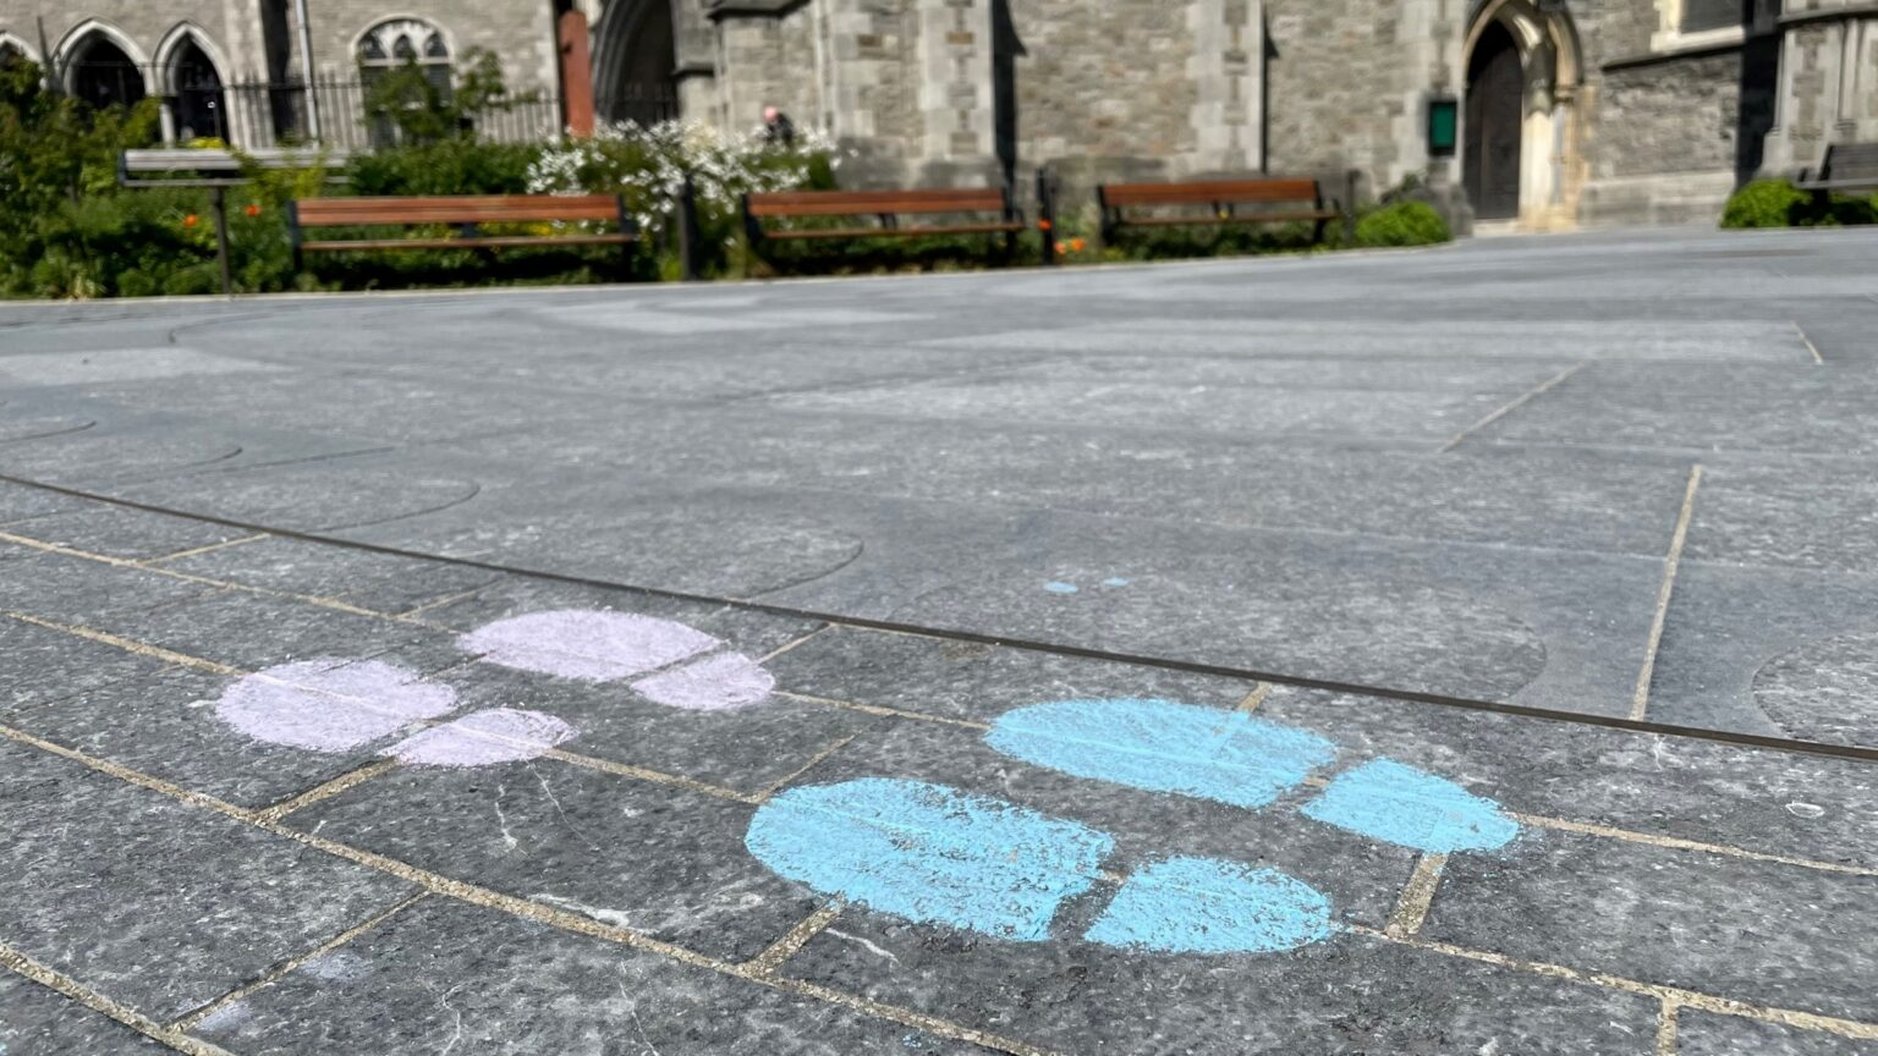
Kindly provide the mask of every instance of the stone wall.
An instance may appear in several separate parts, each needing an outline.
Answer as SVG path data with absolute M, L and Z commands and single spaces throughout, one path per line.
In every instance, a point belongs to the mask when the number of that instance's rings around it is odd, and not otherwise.
M 1093 5 L 1081 0 L 1013 0 L 1011 17 L 1027 54 L 1017 62 L 1020 155 L 1027 168 L 1049 163 L 1072 189 L 1108 178 L 1161 178 L 1197 145 L 1190 115 L 1198 100 L 1189 69 L 1194 51 L 1186 4 L 1148 0 L 1119 0 Z

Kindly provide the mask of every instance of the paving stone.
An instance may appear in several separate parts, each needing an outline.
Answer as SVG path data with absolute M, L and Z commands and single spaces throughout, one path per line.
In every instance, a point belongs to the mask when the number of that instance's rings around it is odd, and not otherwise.
M 417 518 L 474 502 L 483 487 L 475 478 L 434 472 L 402 472 L 371 457 L 378 451 L 353 449 L 317 459 L 302 457 L 281 463 L 231 467 L 227 471 L 131 484 L 115 488 L 116 495 L 158 505 L 174 505 L 236 521 L 280 529 L 333 532 Z
M 6 574 L 0 577 L 0 609 L 71 625 L 84 626 L 108 620 L 133 619 L 143 613 L 179 607 L 214 595 L 214 587 L 186 582 L 156 572 L 119 567 L 68 555 L 38 553 L 7 562 Z
M 1261 706 L 1260 713 L 1284 723 L 1315 729 L 1344 746 L 1343 766 L 1365 757 L 1386 756 L 1453 778 L 1519 812 L 1636 831 L 1663 837 L 1729 845 L 1760 852 L 1878 869 L 1878 769 L 1860 761 L 1796 752 L 1785 752 L 1436 706 L 1277 687 Z
M 399 613 L 489 585 L 499 577 L 498 573 L 448 564 L 279 537 L 271 538 L 164 563 L 164 569 L 280 591 L 328 598 L 380 612 Z
M 53 1056 L 82 1053 L 86 1056 L 153 1056 L 170 1050 L 150 1039 L 43 986 L 11 973 L 0 975 L 0 1053 L 4 1056 Z
M 818 902 L 770 874 L 744 851 L 741 839 L 753 809 L 746 805 L 544 759 L 468 770 L 400 770 L 289 816 L 288 824 L 391 856 L 443 875 L 582 913 L 734 962 L 752 958 L 817 908 Z
M 11 618 L 0 617 L 0 698 L 0 719 L 9 720 L 23 708 L 94 692 L 121 681 L 153 674 L 163 666 L 160 662 L 126 652 L 121 649 Z
M 1232 707 L 1258 688 L 1255 682 L 967 642 L 849 628 L 828 631 L 778 657 L 770 665 L 781 689 L 801 694 L 987 723 L 1011 708 L 1052 700 L 1121 697 L 1162 698 Z
M 1695 504 L 1685 557 L 1734 564 L 1770 565 L 1818 571 L 1869 575 L 1878 570 L 1878 533 L 1857 526 L 1878 524 L 1878 482 L 1868 470 L 1855 464 L 1806 467 L 1785 464 L 1771 467 L 1719 466 L 1707 471 Z
M 459 662 L 451 635 L 410 624 L 354 614 L 295 601 L 230 591 L 159 610 L 110 617 L 99 622 L 99 629 L 143 643 L 248 670 L 256 670 L 291 661 L 330 656 L 348 659 L 361 659 L 419 651 L 441 658 L 438 664 Z
M 194 549 L 226 543 L 254 533 L 197 520 L 102 504 L 59 516 L 41 518 L 15 529 L 15 533 L 43 542 L 110 557 L 138 560 L 159 558 Z
M 55 492 L 0 481 L 0 528 L 18 531 L 18 526 L 36 519 L 84 509 L 91 504 Z
M 1646 1056 L 1653 1053 L 1657 1002 L 1644 997 L 1531 976 L 1345 934 L 1290 953 L 1240 956 L 1168 955 L 1103 949 L 1072 941 L 1030 944 L 974 937 L 850 909 L 785 966 L 791 976 L 859 990 L 869 997 L 907 1005 L 1064 1052 L 1110 1055 L 1169 1052 L 1224 1056 L 1250 1053 L 1435 1056 L 1487 1051 L 1584 1056 Z
M 1682 565 L 1668 614 L 1651 689 L 1648 717 L 1660 722 L 1814 740 L 1841 745 L 1878 746 L 1878 677 L 1864 644 L 1878 629 L 1878 576 L 1689 561 Z
M 1502 859 L 1455 855 L 1449 862 L 1424 930 L 1427 937 L 1495 951 L 1522 959 L 1549 962 L 1768 1005 L 1866 1021 L 1878 1018 L 1878 953 L 1868 944 L 1844 941 L 1878 927 L 1878 877 L 1842 875 L 1796 866 L 1556 832 Z
M 840 1056 L 864 1052 L 902 1052 L 917 1056 L 952 1056 L 985 1051 L 855 1012 L 483 909 L 432 899 L 410 908 L 365 935 L 216 1014 L 201 1031 L 209 1040 L 250 1056 L 292 1056 L 344 1052 L 433 1052 L 459 1044 L 463 1051 L 493 1054 L 626 1053 Z
M 1815 1031 L 1806 1031 L 1769 1023 L 1684 1009 L 1678 1016 L 1677 1056 L 1834 1056 L 1867 1056 L 1878 1051 L 1878 1041 L 1852 1039 Z
M 406 897 L 408 885 L 204 810 L 190 807 L 11 742 L 0 741 L 0 872 L 8 877 L 8 895 L 0 901 L 0 941 L 160 1020 L 174 1018 L 257 976 L 270 965 L 318 946 L 350 925 Z
M 140 661 L 147 671 L 102 686 L 6 710 L 3 722 L 26 732 L 240 806 L 258 808 L 283 800 L 375 760 L 374 749 L 389 746 L 390 739 L 354 751 L 330 754 L 267 744 L 247 736 L 217 717 L 216 704 L 233 679 L 178 667 L 159 670 L 156 662 Z

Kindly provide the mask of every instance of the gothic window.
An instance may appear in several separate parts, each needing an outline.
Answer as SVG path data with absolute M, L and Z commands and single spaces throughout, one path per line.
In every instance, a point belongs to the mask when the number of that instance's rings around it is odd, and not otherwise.
M 451 84 L 451 56 L 448 44 L 440 28 L 414 18 L 382 22 L 365 33 L 359 43 L 357 56 L 362 79 L 369 85 L 390 70 L 409 65 L 417 67 L 438 91 L 448 94 Z
M 73 49 L 69 75 L 72 94 L 77 98 L 99 109 L 114 106 L 132 106 L 146 97 L 146 86 L 143 69 L 129 54 L 105 33 L 95 31 Z

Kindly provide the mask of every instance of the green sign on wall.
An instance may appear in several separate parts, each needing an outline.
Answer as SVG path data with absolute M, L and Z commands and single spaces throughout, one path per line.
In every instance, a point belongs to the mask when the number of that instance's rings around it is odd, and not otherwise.
M 1450 157 L 1456 152 L 1458 137 L 1458 101 L 1450 96 L 1435 96 L 1429 98 L 1427 131 L 1428 141 L 1428 152 L 1431 157 Z

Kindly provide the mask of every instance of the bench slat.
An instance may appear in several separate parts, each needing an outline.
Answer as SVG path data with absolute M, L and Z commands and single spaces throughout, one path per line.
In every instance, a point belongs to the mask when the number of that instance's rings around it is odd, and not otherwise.
M 1342 215 L 1332 211 L 1310 211 L 1235 215 L 1225 219 L 1208 215 L 1132 218 L 1126 221 L 1124 226 L 1134 227 L 1145 226 L 1200 226 L 1230 223 L 1279 223 L 1295 221 L 1311 221 L 1337 219 Z
M 775 240 L 880 237 L 906 237 L 943 234 L 984 234 L 1023 231 L 1027 226 L 1020 223 L 988 223 L 978 224 L 901 227 L 895 228 L 871 227 L 829 229 L 777 230 L 766 231 L 764 237 Z
M 1107 184 L 1098 188 L 1103 202 L 1108 207 L 1286 201 L 1316 201 L 1320 197 L 1317 182 L 1309 179 L 1258 179 L 1254 180 L 1215 180 L 1154 184 Z
M 548 247 L 572 245 L 623 245 L 637 240 L 637 236 L 629 234 L 600 234 L 544 237 L 536 236 L 505 236 L 449 238 L 384 239 L 345 241 L 315 241 L 302 243 L 302 252 L 330 252 L 354 250 L 403 250 L 525 247 L 533 246 Z
M 825 216 L 850 216 L 876 214 L 913 214 L 969 212 L 1002 212 L 1006 206 L 1002 192 L 995 189 L 934 189 L 924 190 L 774 192 L 748 195 L 747 203 L 748 214 L 757 217 Z
M 442 224 L 568 221 L 618 221 L 620 210 L 618 200 L 611 196 L 469 196 L 447 197 L 316 198 L 297 202 L 299 222 L 303 227 Z

